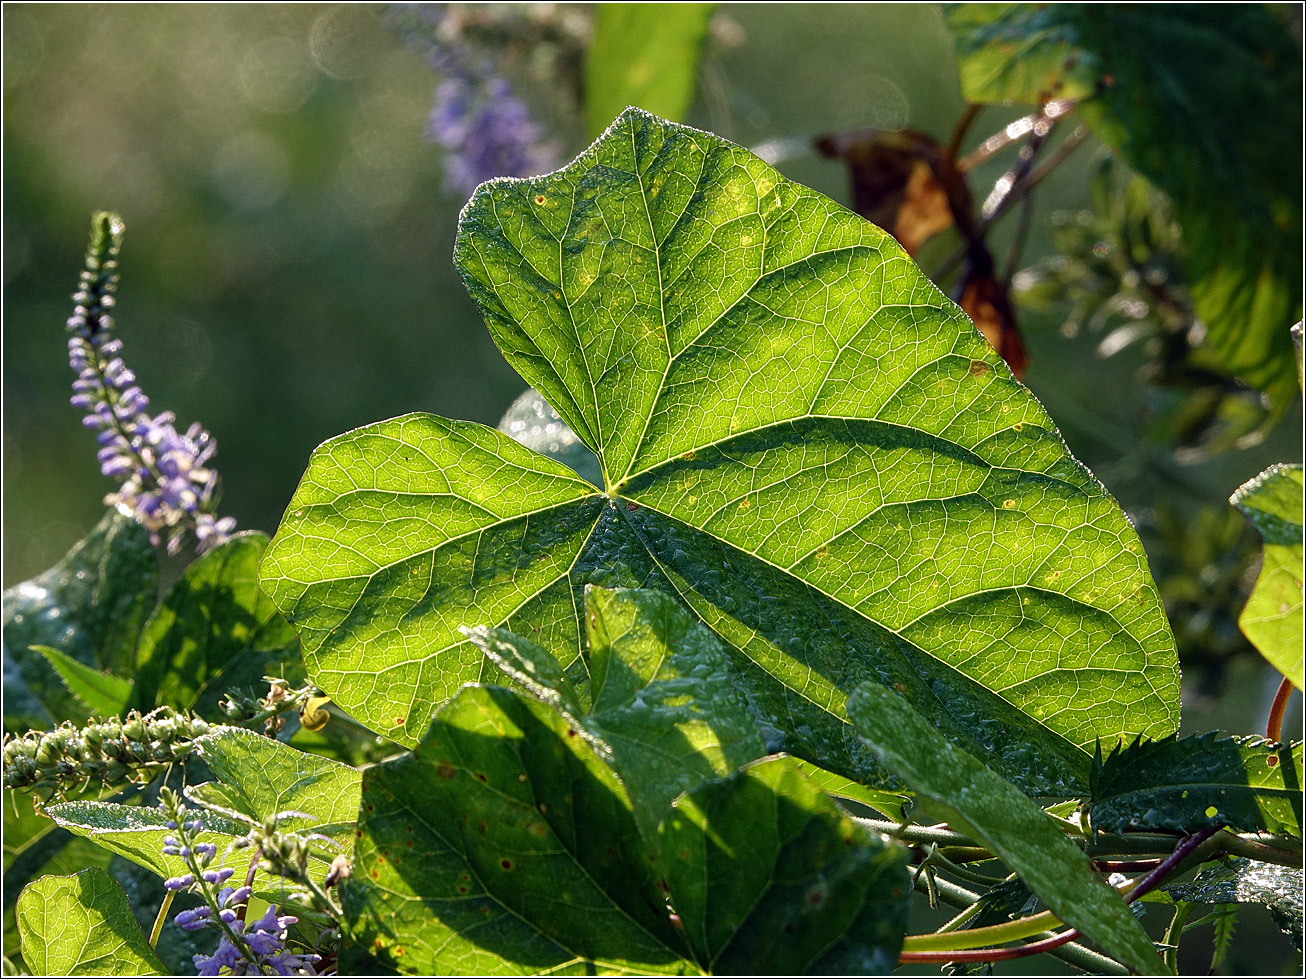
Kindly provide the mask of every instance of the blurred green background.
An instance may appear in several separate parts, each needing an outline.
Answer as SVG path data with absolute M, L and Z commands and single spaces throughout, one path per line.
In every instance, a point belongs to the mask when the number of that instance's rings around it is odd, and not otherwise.
M 461 199 L 443 191 L 440 155 L 424 136 L 437 76 L 386 22 L 381 5 L 5 5 L 3 10 L 4 53 L 3 584 L 7 587 L 49 567 L 97 521 L 108 485 L 97 470 L 94 441 L 67 400 L 66 321 L 93 210 L 116 209 L 127 223 L 117 321 L 126 359 L 157 410 L 175 410 L 181 427 L 199 420 L 216 436 L 224 485 L 222 511 L 243 527 L 274 531 L 314 446 L 339 432 L 408 411 L 426 411 L 493 424 L 525 386 L 498 354 L 451 265 L 451 251 Z M 1071 448 L 1118 497 L 1141 531 L 1184 649 L 1186 728 L 1252 731 L 1261 726 L 1275 678 L 1232 624 L 1254 570 L 1259 543 L 1225 502 L 1234 488 L 1273 462 L 1301 460 L 1301 405 L 1256 444 L 1206 457 L 1178 454 L 1149 436 L 1157 395 L 1138 380 L 1147 355 L 1137 344 L 1105 360 L 1090 332 L 1068 338 L 1057 315 L 1022 313 L 1021 323 L 1032 360 L 1026 381 L 1055 418 Z M 734 5 L 722 8 L 714 20 L 690 122 L 748 146 L 777 145 L 785 174 L 849 203 L 847 171 L 807 149 L 813 136 L 857 126 L 914 127 L 945 141 L 963 107 L 949 35 L 938 10 L 926 5 Z M 1089 178 L 1101 150 L 1089 140 L 1036 193 L 1024 265 L 1052 253 L 1052 213 L 1089 207 Z M 523 85 L 565 160 L 583 147 L 576 120 L 557 117 L 555 93 Z M 1023 112 L 986 108 L 970 131 L 970 147 Z M 1011 161 L 1007 155 L 982 166 L 970 179 L 981 196 Z M 920 256 L 927 269 L 952 247 L 946 243 Z M 1013 230 L 1003 227 L 993 239 L 999 256 Z

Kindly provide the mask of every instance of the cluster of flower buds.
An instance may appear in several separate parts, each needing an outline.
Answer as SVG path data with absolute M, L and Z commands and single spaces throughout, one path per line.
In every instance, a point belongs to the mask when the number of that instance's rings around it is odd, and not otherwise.
M 289 927 L 299 922 L 295 916 L 282 915 L 271 905 L 261 919 L 249 924 L 244 917 L 253 888 L 248 884 L 234 888 L 227 883 L 235 871 L 217 866 L 217 845 L 199 840 L 203 829 L 202 819 L 190 811 L 176 794 L 165 788 L 160 794 L 160 805 L 167 817 L 166 827 L 176 834 L 164 837 L 163 854 L 181 858 L 187 872 L 164 881 L 167 890 L 196 894 L 204 903 L 177 915 L 173 923 L 189 932 L 212 928 L 222 934 L 213 955 L 195 954 L 192 958 L 200 976 L 261 974 L 284 975 L 315 975 L 320 956 L 310 952 L 291 953 L 286 947 Z
M 104 212 L 94 215 L 90 245 L 75 300 L 75 314 L 68 320 L 70 365 L 77 374 L 70 403 L 85 412 L 83 424 L 97 433 L 102 474 L 119 482 L 119 490 L 106 496 L 106 502 L 129 512 L 150 530 L 157 545 L 165 535 L 170 553 L 179 550 L 188 531 L 193 533 L 201 553 L 225 541 L 235 529 L 235 519 L 216 517 L 218 474 L 206 465 L 217 446 L 207 431 L 195 423 L 183 434 L 174 427 L 175 417 L 170 411 L 150 416 L 148 399 L 121 358 L 122 342 L 114 337 L 111 311 L 118 279 L 117 264 L 124 228 L 118 216 Z
M 181 761 L 191 751 L 193 740 L 211 730 L 205 720 L 164 707 L 143 716 L 134 710 L 121 719 L 93 720 L 82 728 L 68 722 L 48 732 L 32 731 L 20 737 L 6 739 L 3 748 L 3 779 L 5 788 L 52 792 L 74 788 L 94 779 L 109 784 L 149 781 L 160 768 Z

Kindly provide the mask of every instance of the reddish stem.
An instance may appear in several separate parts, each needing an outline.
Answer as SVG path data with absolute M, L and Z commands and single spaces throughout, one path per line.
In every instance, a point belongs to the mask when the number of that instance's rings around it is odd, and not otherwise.
M 1293 689 L 1291 681 L 1285 676 L 1282 680 L 1277 690 L 1267 719 L 1266 732 L 1266 738 L 1271 741 L 1277 742 L 1281 741 L 1282 724 L 1287 704 Z
M 1079 932 L 1072 928 L 1065 932 L 1036 942 L 1009 948 L 907 952 L 900 952 L 900 963 L 992 962 L 1020 958 L 1052 950 L 1079 937 Z M 1214 826 L 1192 833 L 1182 839 L 1171 854 L 1154 867 L 1151 872 L 1124 896 L 1126 903 L 1131 903 L 1152 890 L 1170 875 L 1184 859 L 1214 835 L 1222 830 L 1224 826 Z

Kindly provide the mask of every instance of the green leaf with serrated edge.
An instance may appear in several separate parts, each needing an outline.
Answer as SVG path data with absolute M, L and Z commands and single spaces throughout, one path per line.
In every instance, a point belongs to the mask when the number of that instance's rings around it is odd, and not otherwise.
M 137 637 L 157 598 L 157 559 L 147 531 L 129 518 L 111 509 L 89 534 L 76 544 L 60 562 L 39 576 L 6 590 L 3 595 L 3 649 L 6 729 L 13 731 L 48 727 L 68 719 L 85 719 L 89 712 L 68 689 L 46 659 L 30 647 L 46 645 L 93 669 L 124 677 L 132 675 Z
M 182 875 L 187 872 L 182 857 L 162 854 L 163 838 L 172 832 L 165 827 L 166 815 L 156 807 L 145 807 L 93 801 L 78 801 L 52 804 L 46 807 L 46 813 L 58 825 L 146 868 L 165 878 Z M 228 845 L 246 833 L 247 827 L 221 815 L 206 813 L 201 816 L 204 826 L 198 840 L 217 844 L 219 854 L 224 853 Z
M 186 874 L 187 870 L 181 857 L 163 854 L 164 838 L 174 832 L 166 828 L 166 816 L 156 807 L 144 807 L 105 802 L 67 802 L 46 806 L 46 813 L 61 827 L 141 866 L 165 879 Z M 250 828 L 245 824 L 211 811 L 198 812 L 191 808 L 204 825 L 196 838 L 201 842 L 211 842 L 217 846 L 218 859 L 213 866 L 232 866 L 241 874 L 248 862 L 242 851 L 228 852 L 232 843 L 245 836 Z M 254 886 L 255 894 L 275 903 L 283 904 L 292 888 L 284 879 L 258 874 Z M 310 856 L 312 871 L 320 878 L 329 870 L 329 862 L 315 855 Z
M 681 797 L 660 828 L 662 864 L 671 899 L 699 964 L 715 974 L 888 974 L 896 965 L 906 926 L 911 889 L 907 849 L 859 827 L 786 757 L 756 761 L 732 776 L 706 784 Z
M 1143 974 L 1165 973 L 1164 964 L 1127 904 L 1097 873 L 1086 855 L 1067 839 L 1057 824 L 1020 790 L 942 735 L 902 697 L 873 684 L 862 684 L 849 700 L 849 715 L 883 764 L 941 810 L 953 828 L 983 841 L 1065 923 L 1071 925 L 1118 960 Z
M 728 645 L 734 671 L 755 715 L 786 737 L 782 748 L 853 779 L 876 778 L 875 766 L 845 723 L 845 697 L 863 679 L 897 687 L 945 730 L 1033 789 L 1068 796 L 1082 787 L 1095 739 L 1175 730 L 1179 686 L 1172 638 L 1136 535 L 1111 497 L 1068 453 L 1049 418 L 965 319 L 882 231 L 720 138 L 629 110 L 576 162 L 548 177 L 483 184 L 463 213 L 454 258 L 503 353 L 602 461 L 605 493 L 491 430 L 420 415 L 383 423 L 334 439 L 317 451 L 262 566 L 263 584 L 299 630 L 315 679 L 354 716 L 411 744 L 434 706 L 487 667 L 456 631 L 459 625 L 503 626 L 557 653 L 569 676 L 584 680 L 578 613 L 583 583 L 675 591 Z
M 411 973 L 494 974 L 603 971 L 654 973 L 693 971 L 670 920 L 622 785 L 584 737 L 549 705 L 500 687 L 466 687 L 438 712 L 426 736 L 412 753 L 365 770 L 354 870 L 342 887 L 345 912 L 356 939 L 384 960 Z
M 693 102 L 697 86 L 699 63 L 715 3 L 640 4 L 606 3 L 598 5 L 594 33 L 585 60 L 585 115 L 589 137 L 598 136 L 616 115 L 632 104 L 675 122 L 684 120 Z
M 1299 690 L 1303 688 L 1303 468 L 1299 465 L 1277 465 L 1271 467 L 1239 488 L 1229 500 L 1259 532 L 1264 542 L 1262 567 L 1247 604 L 1239 618 L 1240 628 L 1269 662 L 1292 681 Z
M 950 7 L 949 24 L 954 33 L 965 98 L 971 101 L 1043 101 L 1045 95 L 1086 97 L 1078 111 L 1095 135 L 1173 199 L 1184 233 L 1190 294 L 1197 314 L 1205 325 L 1210 363 L 1267 392 L 1280 410 L 1297 398 L 1295 360 L 1286 327 L 1302 315 L 1300 153 L 1302 134 L 1302 83 L 1300 46 L 1280 19 L 1262 5 L 1217 6 L 1194 4 L 1114 5 L 1063 3 L 1059 4 L 958 4 Z
M 178 709 L 190 709 L 213 685 L 223 686 L 222 675 L 245 659 L 283 652 L 297 643 L 292 629 L 259 587 L 256 570 L 269 542 L 266 535 L 254 532 L 240 534 L 194 561 L 170 591 L 145 626 L 137 656 L 136 704 L 144 710 L 165 703 Z
M 1103 761 L 1094 765 L 1088 812 L 1094 829 L 1113 833 L 1124 829 L 1193 831 L 1206 827 L 1226 825 L 1234 832 L 1267 832 L 1301 837 L 1302 797 L 1302 754 L 1300 742 L 1289 746 L 1254 737 L 1221 738 L 1218 731 L 1189 737 L 1136 742 L 1113 750 Z
M 104 717 L 116 716 L 124 710 L 132 694 L 133 684 L 131 680 L 94 670 L 55 648 L 43 645 L 32 645 L 32 649 L 44 656 L 59 675 L 70 692 L 94 714 Z
M 601 488 L 603 478 L 598 458 L 575 434 L 536 390 L 528 389 L 512 403 L 499 422 L 498 429 L 526 447 L 563 463 L 587 481 Z
M 238 812 L 260 822 L 268 816 L 289 811 L 305 813 L 310 817 L 288 820 L 286 826 L 293 831 L 322 833 L 348 845 L 352 843 L 354 825 L 358 816 L 362 774 L 350 766 L 297 749 L 276 740 L 243 729 L 229 728 L 197 738 L 194 747 L 222 785 L 222 799 Z
M 101 868 L 90 868 L 68 877 L 46 876 L 28 885 L 18 899 L 17 912 L 23 958 L 36 975 L 59 976 L 84 975 L 111 975 L 132 976 L 169 974 L 152 949 L 135 918 L 122 888 Z
M 1165 888 L 1174 898 L 1211 904 L 1256 903 L 1267 905 L 1282 929 L 1292 937 L 1299 951 L 1302 945 L 1303 923 L 1303 872 L 1301 868 L 1293 868 L 1235 857 L 1227 863 L 1204 867 L 1191 882 Z
M 473 641 L 504 670 L 565 712 L 596 741 L 632 797 L 635 817 L 647 841 L 656 840 L 656 827 L 674 798 L 706 781 L 721 777 L 766 754 L 765 745 L 742 697 L 730 681 L 726 652 L 714 634 L 692 617 L 673 596 L 647 589 L 609 590 L 588 586 L 584 596 L 588 655 L 592 676 L 592 706 L 585 714 L 555 659 L 539 647 L 504 630 L 470 631 Z
M 871 788 L 828 771 L 804 760 L 795 758 L 790 761 L 796 769 L 820 788 L 824 793 L 837 799 L 858 803 L 872 808 L 892 820 L 901 821 L 906 818 L 904 808 L 912 799 L 908 794 Z

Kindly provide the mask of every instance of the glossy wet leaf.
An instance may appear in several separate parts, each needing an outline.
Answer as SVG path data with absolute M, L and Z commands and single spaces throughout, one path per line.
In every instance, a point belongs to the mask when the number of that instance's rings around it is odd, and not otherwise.
M 1065 3 L 1061 4 L 956 4 L 949 7 L 949 24 L 956 40 L 964 94 L 970 101 L 1044 101 L 1050 96 L 1086 98 L 1078 110 L 1095 135 L 1173 199 L 1185 236 L 1190 293 L 1198 316 L 1206 324 L 1209 353 L 1214 365 L 1269 393 L 1280 409 L 1296 397 L 1295 365 L 1286 327 L 1302 315 L 1300 147 L 1302 136 L 1302 83 L 1300 46 L 1282 20 L 1263 5 L 1110 5 Z
M 585 117 L 589 137 L 597 137 L 620 111 L 633 105 L 674 121 L 683 121 L 691 108 L 697 88 L 699 63 L 715 3 L 640 4 L 604 3 L 598 6 L 593 36 L 585 60 Z
M 164 838 L 172 833 L 165 825 L 166 817 L 158 807 L 145 807 L 106 802 L 67 802 L 46 806 L 46 813 L 59 826 L 166 879 L 188 873 L 182 857 L 163 854 Z M 202 821 L 203 827 L 197 839 L 217 845 L 218 861 L 214 866 L 231 866 L 243 872 L 248 863 L 242 855 L 248 851 L 228 851 L 232 844 L 248 832 L 249 826 L 218 813 L 189 807 Z M 285 879 L 259 874 L 254 884 L 255 893 L 266 900 L 282 903 L 291 889 Z M 321 878 L 327 872 L 330 861 L 319 859 L 315 853 L 309 868 Z
M 1302 948 L 1303 926 L 1303 870 L 1235 857 L 1229 862 L 1204 867 L 1191 882 L 1166 888 L 1174 898 L 1211 904 L 1257 903 L 1266 905 L 1282 929 L 1292 937 L 1299 952 Z
M 553 658 L 544 650 L 501 629 L 472 634 L 475 642 L 504 669 L 556 703 L 603 746 L 604 754 L 630 794 L 638 823 L 647 840 L 655 839 L 657 825 L 677 795 L 724 775 L 766 754 L 765 745 L 743 699 L 730 680 L 726 651 L 713 633 L 687 613 L 675 597 L 652 590 L 607 590 L 590 586 L 585 591 L 586 635 L 592 681 L 590 709 L 584 712 Z
M 158 807 L 146 807 L 95 801 L 75 801 L 52 804 L 46 807 L 46 813 L 57 825 L 91 841 L 166 878 L 187 873 L 181 857 L 162 854 L 163 838 L 171 833 L 165 826 L 166 817 Z M 246 827 L 221 815 L 206 813 L 202 816 L 204 824 L 199 840 L 215 843 L 221 855 L 236 838 L 245 835 Z
M 1196 736 L 1135 743 L 1112 752 L 1094 768 L 1089 814 L 1094 828 L 1112 833 L 1126 829 L 1191 831 L 1210 826 L 1227 825 L 1234 832 L 1266 832 L 1301 837 L 1302 799 L 1302 744 L 1282 745 L 1256 737 L 1228 738 L 1213 732 Z
M 221 785 L 220 795 L 214 794 L 218 787 L 192 786 L 189 792 L 258 821 L 275 814 L 290 811 L 303 813 L 312 818 L 297 817 L 286 821 L 285 826 L 292 831 L 323 833 L 348 846 L 358 814 L 361 774 L 352 767 L 298 749 L 244 729 L 229 728 L 195 739 L 196 750 Z M 337 851 L 324 850 L 328 858 Z
M 60 677 L 69 691 L 92 713 L 103 718 L 119 715 L 126 707 L 132 695 L 133 685 L 131 680 L 98 671 L 83 664 L 57 649 L 42 645 L 33 645 L 32 649 L 44 656 Z
M 693 971 L 666 913 L 665 903 L 621 783 L 566 718 L 542 702 L 502 688 L 469 686 L 441 709 L 417 750 L 365 771 L 354 871 L 344 891 L 345 912 L 358 939 L 382 960 L 407 972 L 457 974 L 617 971 L 652 973 Z
M 786 757 L 753 763 L 731 777 L 706 784 L 681 797 L 660 828 L 662 861 L 671 898 L 699 964 L 717 974 L 886 974 L 895 968 L 905 932 L 911 888 L 907 849 L 858 826 Z
M 579 612 L 583 585 L 650 587 L 678 595 L 726 644 L 732 668 L 753 712 L 784 738 L 783 749 L 852 779 L 878 778 L 873 760 L 852 734 L 843 713 L 847 695 L 863 679 L 893 685 L 948 732 L 1033 789 L 1068 793 L 1083 785 L 1095 739 L 1173 731 L 1179 706 L 1174 644 L 1135 532 L 1110 496 L 1067 451 L 1049 418 L 967 322 L 881 230 L 724 140 L 631 110 L 568 168 L 542 178 L 484 184 L 463 213 L 454 257 L 502 352 L 600 459 L 605 492 L 493 430 L 417 414 L 367 427 L 329 441 L 315 453 L 261 569 L 263 584 L 298 629 L 315 680 L 349 712 L 380 731 L 412 745 L 436 706 L 487 669 L 459 626 L 503 627 L 552 651 L 570 677 L 586 675 Z
M 1054 821 L 1016 787 L 939 733 L 904 698 L 873 684 L 863 684 L 849 700 L 849 715 L 885 766 L 944 813 L 951 827 L 985 842 L 1062 921 L 1074 927 L 1120 961 L 1143 974 L 1164 972 L 1161 960 L 1127 904 L 1096 872 L 1086 855 L 1068 839 Z
M 170 974 L 149 945 L 120 886 L 102 869 L 92 867 L 67 877 L 46 876 L 28 885 L 18 899 L 17 912 L 23 958 L 33 974 L 51 976 L 84 975 L 142 976 Z
M 1303 685 L 1303 467 L 1299 465 L 1275 465 L 1237 489 L 1230 502 L 1239 509 L 1260 534 L 1264 543 L 1262 567 L 1247 604 L 1239 618 L 1240 628 L 1266 658 L 1301 690 Z
M 196 560 L 173 587 L 145 626 L 138 652 L 136 704 L 144 710 L 164 703 L 178 709 L 188 709 L 201 700 L 214 701 L 230 687 L 258 681 L 267 670 L 267 659 L 294 658 L 295 633 L 258 586 L 257 568 L 269 541 L 263 533 L 242 533 Z
M 50 663 L 31 646 L 46 645 L 95 670 L 126 678 L 132 676 L 137 637 L 157 598 L 157 560 L 146 529 L 112 509 L 83 540 L 79 541 L 58 564 L 41 575 L 6 590 L 3 596 L 3 646 L 6 731 L 50 727 L 67 719 L 84 719 L 89 712 L 67 688 Z

